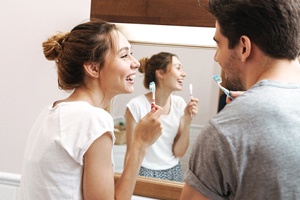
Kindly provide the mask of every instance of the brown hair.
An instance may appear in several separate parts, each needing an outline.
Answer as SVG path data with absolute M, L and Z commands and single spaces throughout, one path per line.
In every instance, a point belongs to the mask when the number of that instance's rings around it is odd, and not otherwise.
M 299 56 L 300 48 L 300 28 L 299 24 L 300 8 L 300 1 L 286 0 L 249 0 L 245 1 L 237 0 L 209 0 L 209 11 L 216 17 L 219 24 L 221 33 L 229 40 L 229 48 L 234 48 L 242 35 L 248 36 L 251 40 L 254 43 L 266 54 L 271 57 L 280 59 L 285 58 L 292 60 Z
M 96 62 L 100 64 L 100 67 L 103 67 L 106 61 L 105 59 L 110 50 L 115 50 L 115 41 L 113 32 L 118 30 L 116 26 L 107 22 L 99 20 L 95 20 L 80 24 L 73 28 L 70 32 L 64 33 L 58 33 L 50 38 L 42 44 L 45 57 L 49 60 L 53 60 L 56 62 L 58 77 L 58 84 L 60 89 L 67 90 L 72 90 L 84 84 L 84 71 L 83 66 L 85 62 Z
M 167 72 L 169 63 L 172 63 L 172 57 L 174 56 L 178 58 L 179 57 L 175 54 L 167 52 L 160 52 L 160 53 L 153 55 L 152 55 L 150 59 L 146 57 L 143 58 L 139 60 L 140 64 L 139 71 L 140 72 L 145 74 L 143 83 L 145 88 L 149 89 L 149 83 L 153 81 L 156 85 L 158 84 L 156 76 L 156 70 L 162 70 L 163 72 Z

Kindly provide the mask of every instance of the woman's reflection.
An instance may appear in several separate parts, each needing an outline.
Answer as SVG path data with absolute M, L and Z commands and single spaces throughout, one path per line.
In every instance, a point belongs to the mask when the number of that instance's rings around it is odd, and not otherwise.
M 182 97 L 173 95 L 173 92 L 182 90 L 184 79 L 186 75 L 184 71 L 181 63 L 177 55 L 166 52 L 161 52 L 154 55 L 150 58 L 143 58 L 139 61 L 141 65 L 139 71 L 145 74 L 144 79 L 144 85 L 148 90 L 150 82 L 154 81 L 156 86 L 155 95 L 155 103 L 165 109 L 161 119 L 163 132 L 159 139 L 151 146 L 147 149 L 146 154 L 139 172 L 140 176 L 150 177 L 174 181 L 182 181 L 182 170 L 179 158 L 184 155 L 189 145 L 190 127 L 193 117 L 198 113 L 197 98 L 192 97 L 190 102 L 187 105 Z M 133 138 L 133 131 L 138 121 L 150 111 L 152 99 L 152 93 L 150 92 L 131 99 L 127 105 L 126 114 L 126 134 L 127 148 L 124 162 L 126 162 L 128 153 L 130 152 Z

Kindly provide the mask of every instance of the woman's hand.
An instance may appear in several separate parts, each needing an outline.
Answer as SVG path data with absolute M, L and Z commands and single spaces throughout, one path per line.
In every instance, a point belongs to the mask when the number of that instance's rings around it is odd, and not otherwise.
M 190 102 L 187 105 L 185 109 L 185 116 L 191 120 L 198 114 L 198 103 L 199 99 L 195 98 L 192 98 Z
M 163 108 L 160 107 L 156 105 L 147 115 L 142 118 L 136 126 L 134 130 L 134 140 L 136 140 L 145 145 L 146 148 L 153 144 L 160 136 L 162 132 L 162 128 L 161 124 L 160 117 L 163 112 Z

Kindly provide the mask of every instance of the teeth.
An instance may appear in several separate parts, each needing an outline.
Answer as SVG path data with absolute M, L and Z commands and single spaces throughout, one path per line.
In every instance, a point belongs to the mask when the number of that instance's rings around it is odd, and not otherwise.
M 127 77 L 126 80 L 131 80 L 135 78 L 137 76 L 135 75 L 131 75 Z

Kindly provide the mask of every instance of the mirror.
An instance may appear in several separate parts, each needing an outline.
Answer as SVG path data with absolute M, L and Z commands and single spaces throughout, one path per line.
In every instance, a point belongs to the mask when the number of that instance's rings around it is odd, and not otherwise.
M 215 43 L 212 39 L 214 35 L 214 28 L 187 27 L 171 26 L 148 25 L 132 24 L 117 24 L 119 28 L 128 39 L 132 46 L 133 56 L 137 59 L 144 57 L 148 57 L 161 51 L 165 51 L 177 54 L 187 75 L 185 78 L 182 91 L 175 94 L 183 97 L 187 103 L 190 99 L 188 84 L 193 83 L 193 95 L 199 99 L 198 108 L 199 106 L 199 113 L 193 120 L 190 131 L 190 145 L 184 157 L 181 158 L 182 171 L 184 173 L 188 165 L 188 160 L 192 143 L 195 139 L 203 126 L 212 117 L 217 113 L 219 97 L 219 89 L 211 77 L 216 74 L 221 74 L 221 69 L 214 60 L 215 50 Z M 111 114 L 115 119 L 116 126 L 121 122 L 125 124 L 124 116 L 127 102 L 134 97 L 148 92 L 143 85 L 143 75 L 138 72 L 135 81 L 135 90 L 132 94 L 116 96 L 112 104 Z M 126 148 L 125 144 L 114 145 L 115 171 L 120 173 L 123 169 L 124 159 Z

